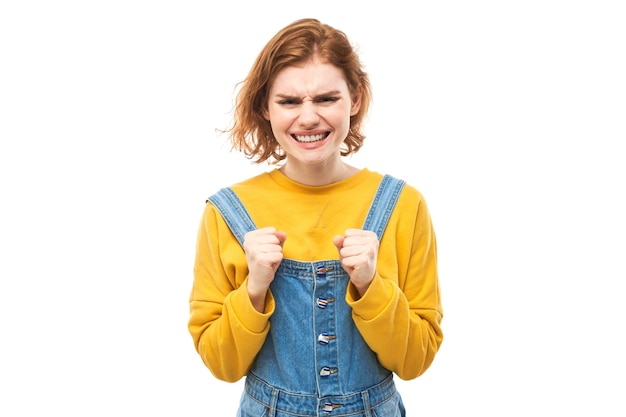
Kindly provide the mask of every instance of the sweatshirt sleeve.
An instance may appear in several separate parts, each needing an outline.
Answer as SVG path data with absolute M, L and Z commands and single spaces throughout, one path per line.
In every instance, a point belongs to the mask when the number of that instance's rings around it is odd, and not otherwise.
M 347 303 L 352 307 L 355 324 L 370 347 L 377 355 L 379 363 L 405 380 L 413 379 L 424 373 L 430 366 L 443 340 L 443 334 L 440 326 L 443 316 L 438 279 L 436 240 L 430 216 L 425 202 L 417 190 L 410 188 L 403 192 L 380 243 L 376 275 L 366 293 L 360 298 L 351 283 L 346 296 Z
M 207 367 L 218 379 L 230 382 L 234 382 L 242 378 L 247 372 L 265 340 L 270 327 L 269 318 L 274 310 L 274 300 L 270 292 L 266 300 L 265 313 L 258 313 L 252 305 L 247 292 L 247 265 L 244 252 L 217 210 L 211 204 L 207 204 L 198 231 L 193 285 L 190 298 L 190 318 L 188 324 L 188 329 L 193 339 L 196 350 Z

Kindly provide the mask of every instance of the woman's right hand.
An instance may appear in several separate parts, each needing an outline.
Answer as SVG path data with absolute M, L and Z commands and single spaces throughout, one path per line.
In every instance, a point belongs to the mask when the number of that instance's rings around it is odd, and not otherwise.
M 248 265 L 249 273 L 247 287 L 249 296 L 255 308 L 260 312 L 264 311 L 266 294 L 278 268 L 283 258 L 283 245 L 286 239 L 286 233 L 282 231 L 278 231 L 273 227 L 265 227 L 247 233 L 244 237 L 244 243 L 243 245 Z

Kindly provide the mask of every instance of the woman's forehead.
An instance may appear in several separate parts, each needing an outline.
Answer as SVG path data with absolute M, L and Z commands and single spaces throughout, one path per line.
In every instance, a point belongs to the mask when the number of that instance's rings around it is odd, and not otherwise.
M 270 89 L 270 94 L 277 94 L 295 96 L 303 98 L 307 96 L 311 97 L 333 91 L 340 93 L 348 91 L 348 86 L 342 71 L 334 65 L 323 62 L 308 61 L 302 64 L 290 66 L 284 68 L 276 74 Z

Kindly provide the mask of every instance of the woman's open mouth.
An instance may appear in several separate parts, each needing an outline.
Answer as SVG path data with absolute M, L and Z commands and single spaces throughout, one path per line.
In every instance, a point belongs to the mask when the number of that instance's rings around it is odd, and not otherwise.
M 325 132 L 327 133 L 312 135 L 297 135 L 293 134 L 292 137 L 297 141 L 303 143 L 307 143 L 316 142 L 325 139 L 331 133 L 329 132 Z

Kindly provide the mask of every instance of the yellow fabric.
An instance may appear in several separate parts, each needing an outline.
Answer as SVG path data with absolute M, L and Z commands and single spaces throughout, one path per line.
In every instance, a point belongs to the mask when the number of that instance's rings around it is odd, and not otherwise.
M 382 365 L 404 379 L 412 379 L 422 374 L 431 364 L 443 338 L 440 324 L 443 316 L 438 283 L 435 236 L 426 204 L 420 192 L 409 185 L 405 185 L 380 243 L 376 276 L 366 293 L 359 299 L 355 288 L 349 287 L 346 301 L 352 307 L 355 324 Z M 209 202 L 204 211 L 198 233 L 193 287 L 190 299 L 190 317 L 188 327 L 198 352 L 205 364 L 217 378 L 227 381 L 237 381 L 247 373 L 268 332 L 275 301 L 270 292 L 267 297 L 264 315 L 258 312 L 252 306 L 246 290 L 247 268 L 244 251 L 217 210 Z M 320 187 L 305 186 L 292 181 L 276 169 L 231 186 L 258 227 L 273 226 L 287 234 L 283 250 L 284 257 L 302 261 L 338 259 L 338 252 L 332 241 L 334 235 L 343 234 L 347 228 L 361 228 L 373 197 L 381 179 L 381 174 L 364 169 L 355 175 L 338 183 Z

